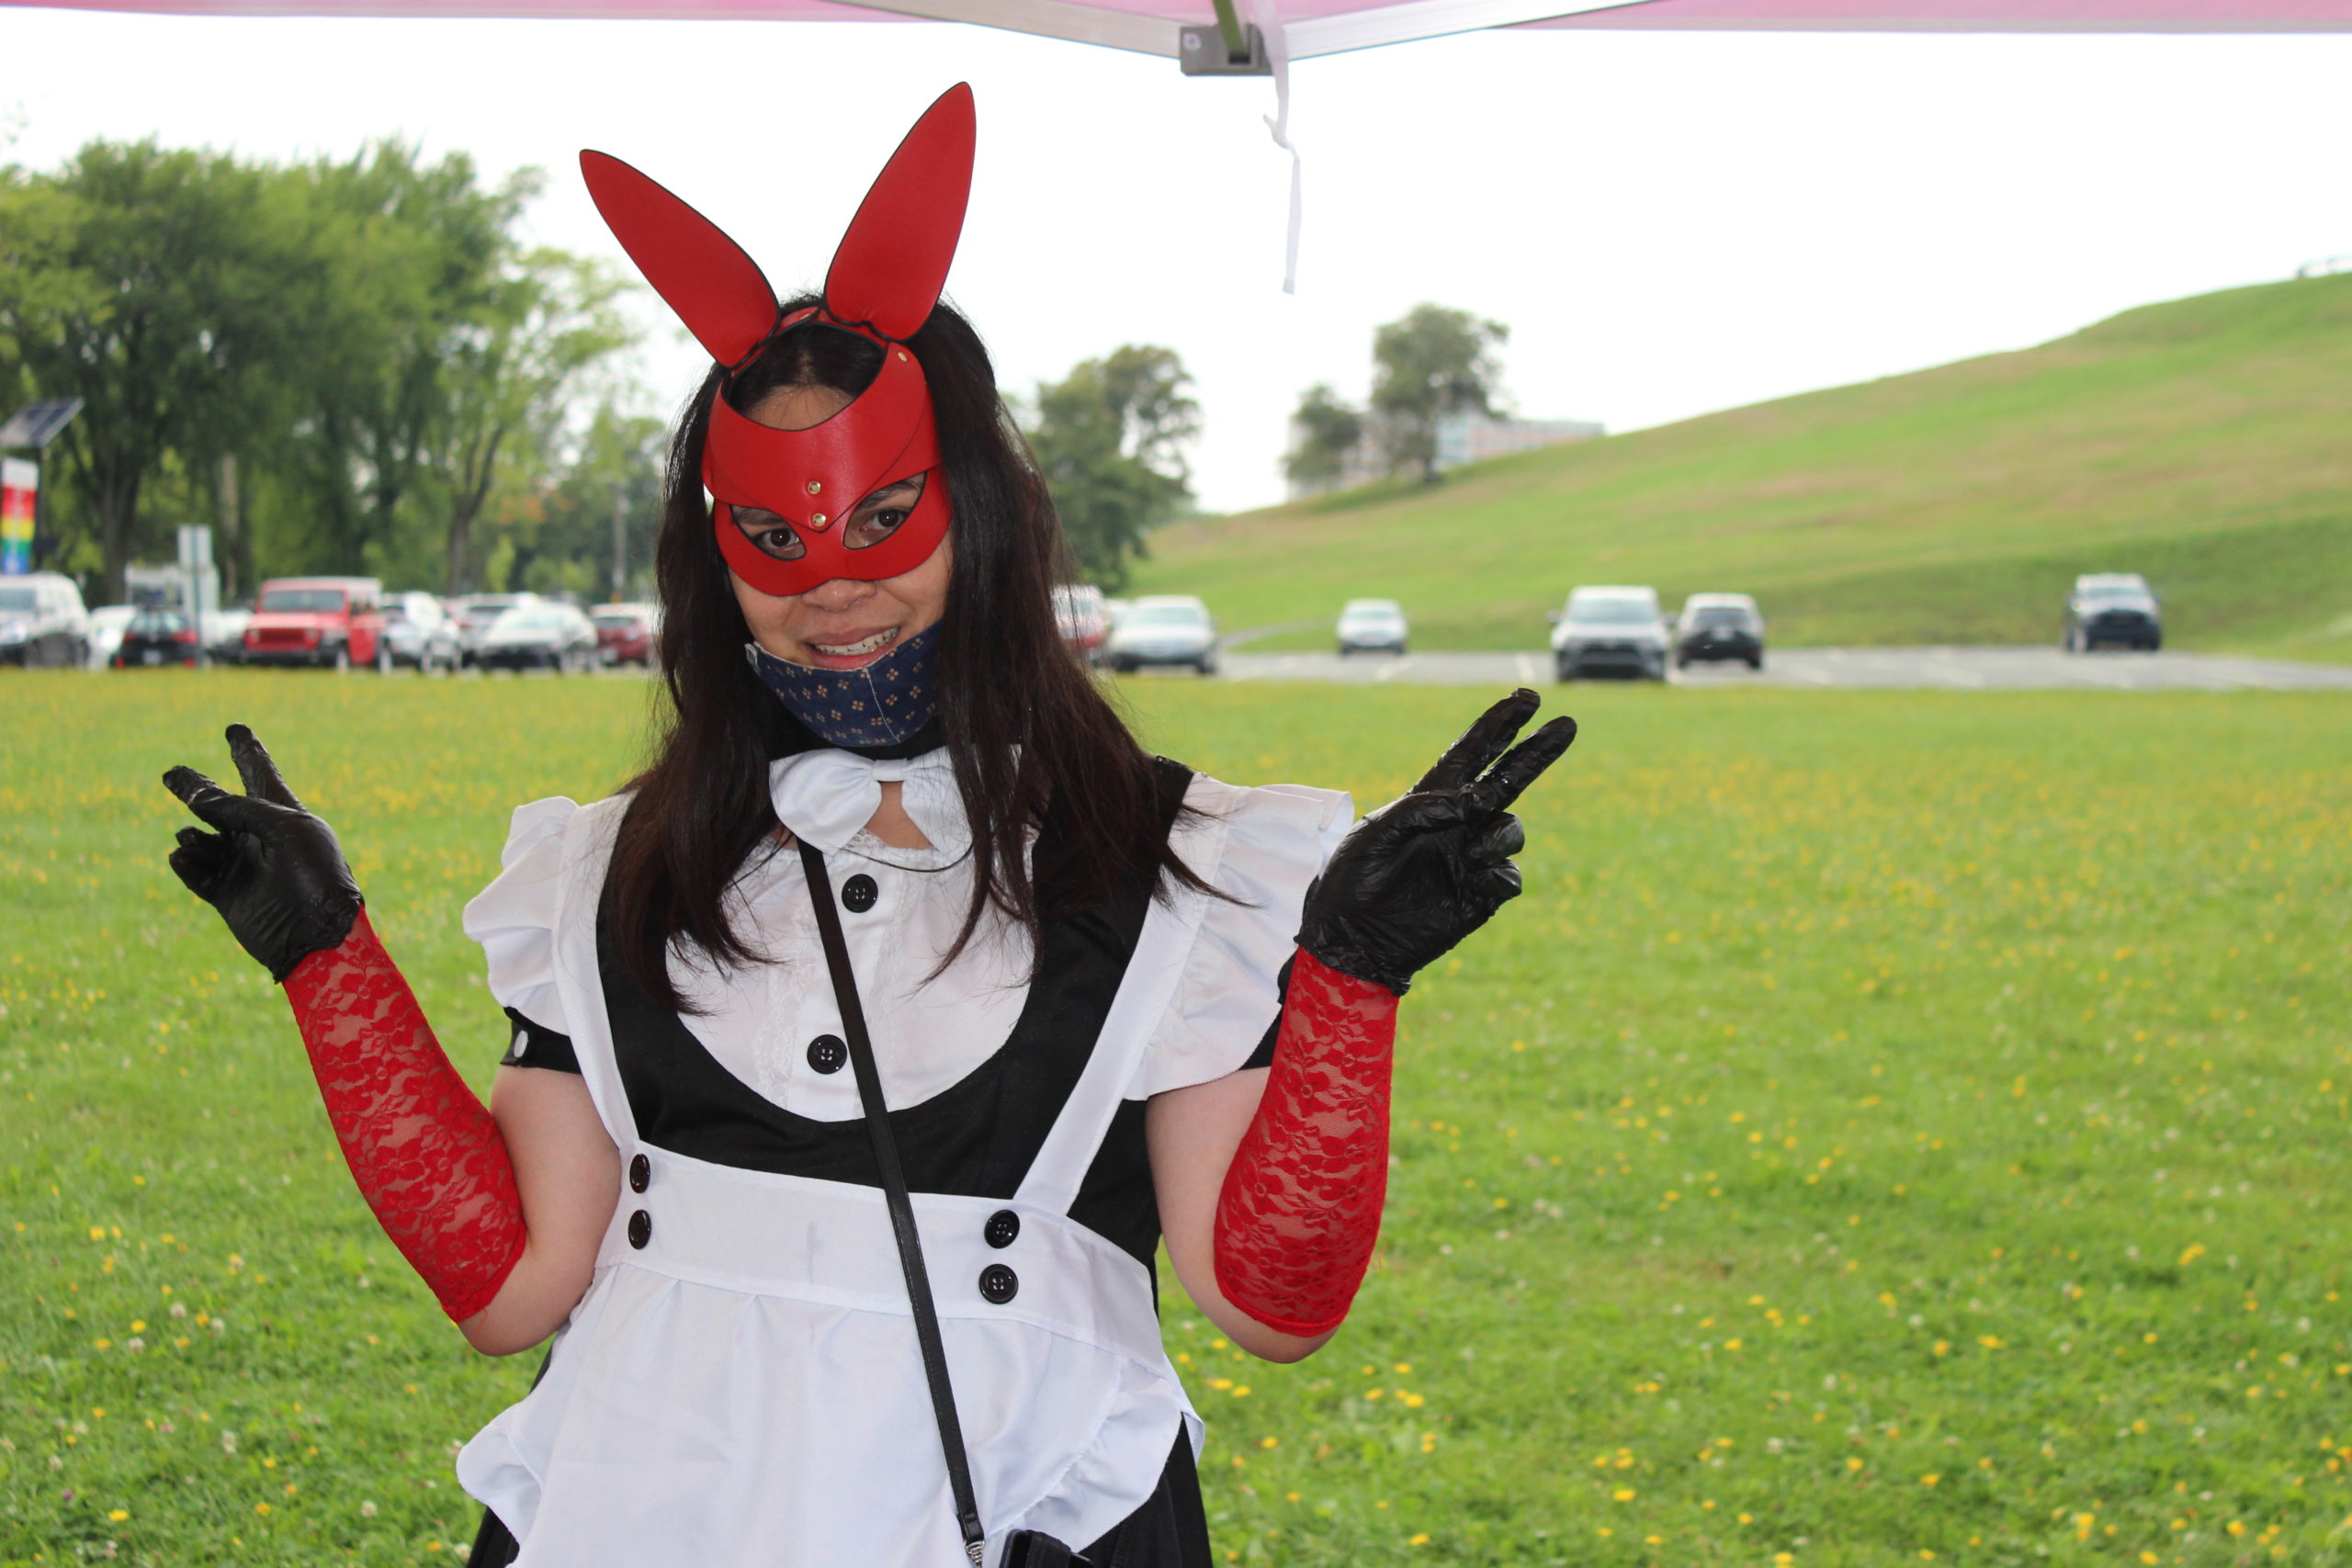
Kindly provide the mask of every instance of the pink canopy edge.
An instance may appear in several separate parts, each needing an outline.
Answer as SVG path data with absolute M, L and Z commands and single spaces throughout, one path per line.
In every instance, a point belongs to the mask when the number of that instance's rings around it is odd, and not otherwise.
M 2352 30 L 2352 0 L 1639 0 L 1635 3 L 1524 25 L 1599 29 L 2115 32 L 2326 32 Z M 244 16 L 689 19 L 873 21 L 914 19 L 882 10 L 824 0 L 79 0 L 71 9 Z M 1214 20 L 1208 0 L 1082 0 L 1086 9 L 1182 22 Z M 1277 8 L 1286 21 L 1383 8 L 1393 0 L 1290 0 Z
M 1546 27 L 1716 30 L 1959 31 L 2013 32 L 2352 32 L 2352 0 L 1653 0 L 1645 4 L 1532 24 Z

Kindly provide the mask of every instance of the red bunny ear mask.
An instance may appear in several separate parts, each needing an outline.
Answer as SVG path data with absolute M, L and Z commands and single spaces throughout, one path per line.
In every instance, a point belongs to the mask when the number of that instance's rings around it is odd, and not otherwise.
M 947 531 L 952 508 L 938 465 L 935 415 L 921 364 L 902 342 L 919 331 L 935 306 L 956 247 L 968 198 L 976 140 L 975 110 L 968 85 L 957 84 L 931 106 L 895 151 L 853 218 L 828 271 L 823 306 L 780 321 L 774 290 L 749 254 L 693 208 L 632 167 L 598 152 L 582 152 L 582 174 L 598 210 L 649 283 L 730 376 L 780 332 L 811 319 L 855 333 L 881 345 L 884 364 L 872 385 L 830 419 L 803 430 L 774 430 L 741 414 L 727 401 L 724 383 L 714 396 L 703 464 L 703 482 L 713 496 L 714 536 L 730 570 L 759 592 L 775 596 L 802 593 L 835 578 L 871 581 L 899 575 L 929 558 Z M 895 531 L 868 548 L 851 549 L 840 528 L 865 496 L 919 474 L 928 474 L 922 499 Z M 779 561 L 757 549 L 732 520 L 736 505 L 763 509 L 788 522 L 805 547 L 797 558 Z

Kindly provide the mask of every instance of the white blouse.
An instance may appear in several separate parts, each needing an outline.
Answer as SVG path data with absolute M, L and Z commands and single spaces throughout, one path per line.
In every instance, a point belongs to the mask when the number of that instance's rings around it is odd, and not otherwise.
M 876 885 L 871 907 L 843 913 L 844 932 L 888 1103 L 898 1109 L 930 1099 L 962 1079 L 1004 1045 L 1026 999 L 1031 943 L 1024 931 L 990 908 L 956 962 L 933 976 L 962 925 L 972 887 L 967 828 L 944 752 L 888 764 L 823 750 L 784 759 L 771 766 L 779 815 L 824 849 L 836 891 L 860 874 Z M 1189 856 L 1193 870 L 1228 898 L 1211 901 L 1177 988 L 1125 1094 L 1133 1100 L 1226 1077 L 1248 1060 L 1279 1011 L 1278 971 L 1291 956 L 1304 896 L 1353 819 L 1346 794 L 1295 785 L 1239 787 L 1194 774 L 1184 800 L 1211 821 Z M 815 1071 L 808 1057 L 811 1040 L 842 1032 L 797 852 L 763 849 L 747 865 L 729 895 L 736 925 L 770 961 L 724 971 L 698 950 L 672 952 L 670 975 L 694 1008 L 684 1022 L 721 1066 L 772 1103 L 811 1120 L 843 1121 L 860 1114 L 853 1073 Z M 464 930 L 485 948 L 492 997 L 547 1030 L 570 1033 L 556 993 L 551 929 L 563 829 L 579 807 L 557 797 L 516 809 L 498 877 L 464 909 Z M 903 804 L 934 848 L 895 850 L 862 829 L 881 778 L 904 781 Z

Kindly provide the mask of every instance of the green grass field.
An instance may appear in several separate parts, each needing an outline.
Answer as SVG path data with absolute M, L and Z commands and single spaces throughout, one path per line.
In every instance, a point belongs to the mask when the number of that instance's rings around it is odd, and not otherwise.
M 2352 275 L 2237 289 L 2133 310 L 2041 347 L 1770 402 L 1622 436 L 1526 454 L 1458 470 L 1435 489 L 1393 485 L 1159 531 L 1136 590 L 1202 593 L 1229 630 L 1306 621 L 1310 626 L 1258 648 L 1327 647 L 1340 602 L 1358 595 L 1402 600 L 1421 648 L 1520 649 L 1544 645 L 1544 617 L 1577 582 L 1651 582 L 1673 606 L 1692 591 L 1753 592 L 1782 644 L 2057 643 L 2067 586 L 2083 570 L 2142 570 L 2165 599 L 2168 640 L 2180 647 L 2352 660 Z
M 1351 1325 L 1328 1351 L 1294 1369 L 1238 1361 L 1170 1291 L 1168 1332 L 1213 1432 L 1205 1471 L 1220 1561 L 1290 1564 L 2233 1564 L 2352 1562 L 2352 1304 L 2345 1301 L 2352 1194 L 2352 704 L 2331 696 L 1778 693 L 1641 688 L 1566 694 L 1585 737 L 1526 805 L 1528 894 L 1408 999 L 1385 1245 Z M 378 919 L 455 1054 L 483 1084 L 504 1035 L 456 913 L 493 868 L 508 808 L 537 795 L 610 790 L 643 744 L 646 687 L 618 681 L 384 682 L 230 672 L 0 683 L 0 1563 L 435 1564 L 460 1556 L 476 1517 L 448 1471 L 454 1445 L 526 1385 L 535 1358 L 474 1358 L 380 1236 L 343 1173 L 282 1002 L 161 863 L 179 810 L 153 781 L 171 761 L 217 762 L 223 721 L 252 721 L 353 851 Z M 1156 681 L 1125 688 L 1154 746 L 1232 779 L 1345 784 L 1368 805 L 1402 785 L 1480 700 L 1461 690 L 1229 687 Z

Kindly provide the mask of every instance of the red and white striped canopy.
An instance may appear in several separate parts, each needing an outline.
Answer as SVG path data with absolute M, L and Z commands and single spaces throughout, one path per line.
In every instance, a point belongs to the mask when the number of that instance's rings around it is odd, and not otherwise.
M 1516 26 L 1625 29 L 2073 33 L 2352 33 L 2352 0 L 1243 0 L 1241 15 L 1269 33 L 1272 47 L 1291 61 L 1484 28 Z M 1213 0 L 75 0 L 77 9 L 253 16 L 685 19 L 847 21 L 905 18 L 962 22 L 1174 58 L 1179 54 L 1179 28 L 1216 22 Z

